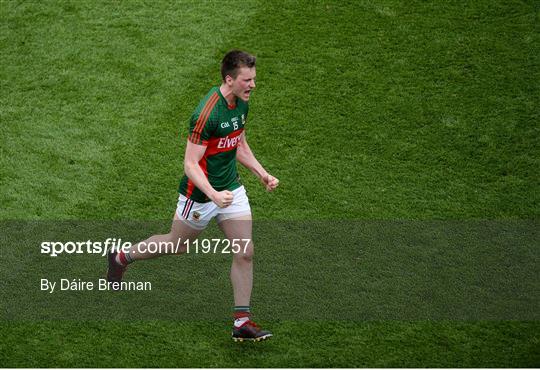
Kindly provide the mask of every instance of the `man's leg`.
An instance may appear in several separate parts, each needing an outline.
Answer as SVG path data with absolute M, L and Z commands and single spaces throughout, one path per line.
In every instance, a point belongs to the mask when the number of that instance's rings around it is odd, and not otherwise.
M 155 235 L 145 240 L 134 245 L 126 252 L 122 251 L 109 253 L 107 280 L 111 282 L 120 282 L 128 264 L 134 261 L 153 258 L 169 254 L 179 254 L 184 253 L 186 249 L 184 243 L 187 240 L 193 240 L 203 231 L 192 227 L 181 221 L 175 211 L 170 232 L 167 234 Z M 160 246 L 158 249 L 153 246 Z M 154 247 L 149 250 L 149 246 Z
M 253 257 L 254 249 L 252 239 L 252 220 L 250 215 L 237 218 L 224 220 L 218 224 L 226 236 L 232 243 L 234 239 L 240 247 L 240 251 L 233 254 L 233 258 L 230 275 L 233 288 L 235 306 L 249 306 L 253 282 Z M 246 245 L 245 240 L 250 240 Z
M 239 246 L 239 253 L 233 253 L 233 258 L 230 275 L 233 288 L 235 308 L 235 321 L 233 329 L 233 339 L 236 341 L 251 340 L 258 341 L 266 339 L 272 336 L 271 332 L 263 330 L 257 325 L 249 319 L 250 313 L 250 301 L 253 284 L 253 262 L 254 246 L 252 240 L 252 220 L 251 215 L 236 217 L 227 219 L 221 221 L 219 225 L 225 235 L 231 242 L 233 250 L 238 248 L 232 245 L 234 244 Z
M 163 255 L 172 254 L 179 254 L 184 253 L 186 249 L 184 243 L 187 240 L 194 240 L 203 230 L 191 227 L 179 219 L 178 215 L 175 213 L 169 234 L 152 235 L 151 237 L 132 246 L 129 251 L 129 255 L 133 261 L 155 258 Z M 173 248 L 164 248 L 155 252 L 153 250 L 149 251 L 147 250 L 149 245 L 171 246 Z M 177 245 L 181 245 L 181 248 L 177 249 Z

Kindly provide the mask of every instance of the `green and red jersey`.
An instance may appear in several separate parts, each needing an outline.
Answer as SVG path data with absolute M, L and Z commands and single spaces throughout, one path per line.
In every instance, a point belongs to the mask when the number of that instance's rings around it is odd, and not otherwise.
M 240 137 L 244 130 L 248 112 L 248 103 L 238 98 L 234 106 L 229 105 L 218 87 L 213 87 L 200 103 L 192 115 L 190 120 L 189 135 L 188 140 L 196 144 L 206 146 L 206 150 L 199 164 L 212 187 L 218 191 L 229 190 L 231 191 L 241 186 L 236 165 L 236 152 Z M 211 200 L 184 174 L 179 187 L 179 192 L 188 198 L 196 202 L 203 203 Z

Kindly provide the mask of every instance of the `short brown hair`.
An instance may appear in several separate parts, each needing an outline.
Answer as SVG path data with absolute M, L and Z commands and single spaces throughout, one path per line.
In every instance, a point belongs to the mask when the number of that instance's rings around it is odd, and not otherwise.
M 230 50 L 224 57 L 221 64 L 221 71 L 222 79 L 225 80 L 226 76 L 229 75 L 234 78 L 236 78 L 238 74 L 238 69 L 242 67 L 254 68 L 256 61 L 256 57 L 246 52 L 239 50 Z

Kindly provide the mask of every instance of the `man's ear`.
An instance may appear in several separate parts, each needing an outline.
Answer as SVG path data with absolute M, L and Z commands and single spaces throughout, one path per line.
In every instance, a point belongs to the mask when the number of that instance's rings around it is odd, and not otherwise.
M 228 86 L 231 86 L 234 80 L 232 77 L 233 76 L 227 75 L 226 74 L 225 81 Z

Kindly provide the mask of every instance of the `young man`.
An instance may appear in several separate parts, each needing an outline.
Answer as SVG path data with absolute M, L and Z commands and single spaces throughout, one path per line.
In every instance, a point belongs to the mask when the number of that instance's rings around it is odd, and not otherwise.
M 214 216 L 228 240 L 250 240 L 243 243 L 238 253 L 234 253 L 230 275 L 233 288 L 235 308 L 232 338 L 236 341 L 250 340 L 257 341 L 266 339 L 272 336 L 271 332 L 263 330 L 250 319 L 250 301 L 253 278 L 253 265 L 252 220 L 249 202 L 244 188 L 239 181 L 236 164 L 237 160 L 259 178 L 268 191 L 274 190 L 278 185 L 278 179 L 268 173 L 254 156 L 247 142 L 244 130 L 248 113 L 248 102 L 255 85 L 256 72 L 255 65 L 255 57 L 243 51 L 233 50 L 224 55 L 221 66 L 222 86 L 212 88 L 198 106 L 191 118 L 189 134 L 184 161 L 185 174 L 181 180 L 179 190 L 180 194 L 170 233 L 163 235 L 156 235 L 131 247 L 128 253 L 114 251 L 109 254 L 108 281 L 119 283 L 128 264 L 134 261 L 157 257 L 174 251 L 160 251 L 152 254 L 140 247 L 152 243 L 172 243 L 176 245 L 177 241 L 194 240 Z

